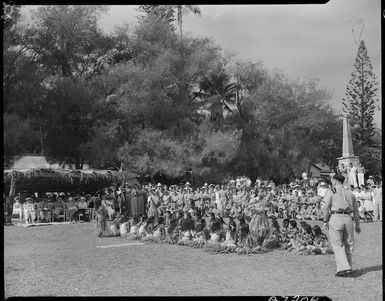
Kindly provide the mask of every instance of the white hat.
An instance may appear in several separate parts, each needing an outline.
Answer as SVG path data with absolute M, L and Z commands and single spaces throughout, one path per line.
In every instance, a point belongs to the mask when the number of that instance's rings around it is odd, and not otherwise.
M 373 176 L 369 176 L 369 178 L 373 178 Z
M 320 185 L 321 186 L 326 186 L 326 183 L 325 182 L 321 182 Z
M 186 182 L 186 185 L 190 185 L 190 183 L 188 182 Z
M 158 183 L 157 185 L 158 187 L 163 185 L 160 184 L 162 183 Z

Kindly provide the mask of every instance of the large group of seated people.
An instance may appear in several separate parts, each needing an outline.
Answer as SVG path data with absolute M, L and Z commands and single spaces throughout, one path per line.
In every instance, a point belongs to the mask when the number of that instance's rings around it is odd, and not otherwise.
M 242 253 L 259 252 L 275 248 L 282 248 L 292 251 L 309 254 L 324 254 L 331 252 L 326 236 L 318 225 L 312 226 L 307 221 L 322 220 L 322 197 L 329 186 L 324 182 L 310 186 L 308 181 L 297 182 L 276 187 L 273 181 L 263 181 L 258 179 L 253 186 L 247 177 L 240 177 L 228 181 L 225 185 L 212 185 L 205 184 L 201 188 L 193 190 L 188 182 L 184 185 L 172 185 L 168 187 L 159 183 L 155 185 L 150 184 L 140 187 L 136 186 L 126 189 L 126 198 L 132 206 L 125 211 L 116 213 L 115 217 L 111 222 L 107 223 L 108 212 L 102 205 L 97 212 L 98 216 L 97 230 L 99 237 L 116 236 L 180 244 L 197 247 L 201 246 L 212 250 Z M 144 200 L 145 212 L 137 212 L 137 195 L 144 192 L 146 196 Z M 283 219 L 280 226 L 278 219 Z

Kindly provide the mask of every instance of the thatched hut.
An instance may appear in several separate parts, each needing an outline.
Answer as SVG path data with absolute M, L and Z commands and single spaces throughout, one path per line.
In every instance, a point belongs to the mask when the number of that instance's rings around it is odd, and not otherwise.
M 138 183 L 137 176 L 135 173 L 124 171 L 102 170 L 67 170 L 61 169 L 37 168 L 32 169 L 12 169 L 4 170 L 4 184 L 5 192 L 13 191 L 12 195 L 19 192 L 65 192 L 74 191 L 90 192 L 94 192 L 105 187 L 116 185 L 119 185 L 126 182 L 130 185 Z

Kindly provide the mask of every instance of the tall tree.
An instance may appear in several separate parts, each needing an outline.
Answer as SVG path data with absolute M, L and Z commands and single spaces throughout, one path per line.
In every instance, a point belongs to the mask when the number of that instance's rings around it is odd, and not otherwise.
M 95 92 L 87 82 L 83 80 L 79 80 L 75 82 L 69 78 L 62 78 L 57 80 L 54 87 L 48 90 L 47 95 L 44 100 L 44 127 L 46 134 L 46 138 L 44 142 L 47 156 L 63 162 L 74 164 L 77 169 L 81 169 L 86 159 L 82 152 L 84 146 L 91 138 L 91 132 L 93 125 L 97 122 L 97 117 L 95 113 L 96 101 L 97 96 Z M 108 113 L 106 109 L 104 113 Z
M 200 16 L 201 15 L 201 11 L 199 7 L 194 5 L 178 5 L 176 6 L 177 16 L 177 20 L 180 32 L 181 43 L 183 41 L 182 32 L 183 18 L 183 14 L 186 13 L 192 12 L 193 13 Z
M 40 6 L 33 14 L 33 25 L 29 30 L 29 41 L 31 54 L 41 67 L 47 70 L 48 74 L 74 78 L 88 78 L 95 74 L 100 72 L 109 61 L 111 55 L 110 51 L 113 46 L 113 40 L 102 32 L 98 26 L 98 22 L 101 17 L 107 10 L 105 6 L 69 5 L 55 5 L 51 6 Z
M 39 152 L 39 121 L 38 103 L 42 95 L 41 83 L 42 79 L 40 69 L 31 60 L 27 55 L 28 47 L 22 42 L 26 39 L 25 32 L 25 27 L 22 22 L 22 15 L 20 11 L 20 6 L 3 4 L 3 16 L 4 20 L 3 41 L 3 104 L 4 116 L 4 159 L 6 163 L 11 163 L 15 155 L 31 154 Z
M 353 68 L 354 68 L 346 90 L 346 96 L 343 100 L 343 109 L 345 113 L 347 113 L 353 127 L 353 136 L 363 145 L 370 146 L 373 142 L 373 137 L 375 132 L 374 121 L 374 116 L 375 106 L 378 101 L 376 97 L 377 85 L 378 83 L 376 79 L 370 59 L 368 55 L 364 40 L 361 40 Z

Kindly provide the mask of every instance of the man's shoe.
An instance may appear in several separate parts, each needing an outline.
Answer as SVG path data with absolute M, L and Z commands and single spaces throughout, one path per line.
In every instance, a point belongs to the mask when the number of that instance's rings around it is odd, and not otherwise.
M 353 271 L 350 269 L 346 270 L 343 270 L 336 273 L 335 276 L 340 277 L 345 277 L 350 273 Z

